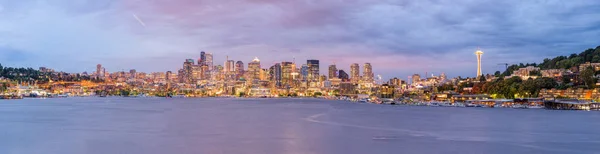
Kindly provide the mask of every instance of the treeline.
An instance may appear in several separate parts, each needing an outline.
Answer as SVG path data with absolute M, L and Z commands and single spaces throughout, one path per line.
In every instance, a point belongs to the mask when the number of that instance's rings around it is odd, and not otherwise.
M 0 77 L 3 77 L 11 80 L 24 82 L 22 81 L 37 81 L 42 80 L 45 76 L 45 74 L 39 71 L 32 68 L 23 68 L 3 67 L 1 63 L 0 66 Z
M 22 68 L 4 67 L 0 63 L 0 77 L 4 77 L 13 81 L 22 82 L 30 82 L 45 83 L 51 80 L 54 81 L 84 81 L 103 82 L 103 80 L 94 77 L 90 77 L 89 75 L 74 74 L 62 72 L 48 73 L 44 72 L 31 68 Z
M 538 64 L 534 63 L 530 64 L 515 64 L 508 67 L 504 72 L 500 74 L 495 74 L 497 75 L 508 76 L 514 71 L 524 67 L 531 66 L 540 67 L 540 69 L 569 69 L 573 67 L 578 67 L 578 66 L 587 62 L 596 63 L 600 63 L 600 45 L 594 49 L 592 48 L 586 50 L 578 54 L 572 54 L 569 56 L 560 56 L 550 59 L 548 58 L 544 59 L 542 63 Z

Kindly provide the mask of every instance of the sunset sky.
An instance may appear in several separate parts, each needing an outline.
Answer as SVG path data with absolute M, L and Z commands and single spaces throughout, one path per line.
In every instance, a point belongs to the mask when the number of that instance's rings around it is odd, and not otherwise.
M 321 73 L 326 73 L 328 65 L 334 62 L 349 73 L 350 63 L 372 63 L 375 74 L 381 74 L 384 78 L 397 77 L 405 78 L 409 75 L 428 72 L 437 74 L 444 72 L 449 76 L 476 76 L 476 59 L 474 52 L 479 46 L 485 53 L 483 57 L 483 73 L 490 73 L 505 68 L 498 63 L 517 63 L 540 62 L 545 58 L 576 53 L 600 45 L 600 1 L 595 0 L 369 0 L 0 0 L 0 63 L 5 66 L 22 67 L 48 67 L 67 72 L 92 72 L 97 64 L 102 64 L 110 72 L 133 69 L 146 72 L 177 71 L 186 58 L 198 59 L 201 50 L 215 55 L 215 65 L 222 65 L 226 57 L 248 63 L 255 57 L 261 59 L 263 68 L 267 68 L 274 63 L 296 59 L 296 63 L 306 63 L 306 59 L 317 59 L 321 61 Z

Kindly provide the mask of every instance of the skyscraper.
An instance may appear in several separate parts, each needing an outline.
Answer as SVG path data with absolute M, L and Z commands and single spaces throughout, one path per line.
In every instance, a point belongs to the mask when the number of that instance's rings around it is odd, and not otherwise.
M 209 70 L 213 70 L 214 65 L 213 60 L 213 55 L 210 53 L 206 53 L 205 55 L 205 59 L 204 64 L 207 65 Z
M 188 83 L 188 84 L 192 83 L 194 78 L 193 74 L 194 70 L 194 60 L 192 59 L 188 59 L 184 62 L 183 67 L 183 83 Z
M 305 64 L 304 63 L 301 67 L 300 72 L 301 80 L 303 81 L 307 81 L 308 73 L 308 66 Z
M 360 80 L 360 70 L 359 65 L 358 63 L 355 63 L 351 64 L 351 69 L 350 73 L 351 77 L 351 81 L 354 83 L 358 83 Z
M 337 71 L 338 71 L 335 64 L 331 65 L 329 67 L 329 77 L 330 79 L 338 77 L 337 76 Z
M 481 76 L 482 75 L 481 66 L 481 57 L 484 53 L 478 48 L 476 52 L 475 53 L 475 54 L 477 58 L 477 77 Z
M 235 69 L 236 79 L 238 79 L 243 76 L 244 72 L 244 63 L 241 61 L 237 61 L 235 64 Z
M 105 75 L 102 73 L 102 65 L 101 64 L 97 64 L 97 68 L 96 73 L 97 77 L 101 77 Z
M 365 63 L 364 66 L 363 77 L 365 82 L 373 82 L 374 80 L 374 73 L 372 71 L 372 67 L 370 63 Z
M 307 80 L 308 78 L 309 82 L 318 82 L 319 80 L 319 60 L 307 60 L 308 71 L 308 75 Z
M 281 81 L 282 79 L 282 68 L 280 63 L 276 63 L 276 64 L 270 67 L 269 72 L 271 80 L 275 87 L 281 87 L 282 85 Z
M 206 61 L 206 57 L 205 54 L 206 54 L 203 50 L 200 54 L 200 59 L 198 61 L 198 65 L 204 65 Z
M 349 81 L 349 75 L 343 70 L 339 70 L 338 77 L 339 78 L 343 81 L 341 82 L 345 82 Z
M 253 80 L 256 79 L 260 79 L 260 73 L 261 69 L 260 60 L 256 57 L 251 61 L 253 62 L 248 63 L 248 71 L 251 75 L 251 79 Z
M 282 62 L 281 65 L 281 82 L 282 86 L 291 86 L 292 84 L 292 71 L 293 63 L 291 62 Z

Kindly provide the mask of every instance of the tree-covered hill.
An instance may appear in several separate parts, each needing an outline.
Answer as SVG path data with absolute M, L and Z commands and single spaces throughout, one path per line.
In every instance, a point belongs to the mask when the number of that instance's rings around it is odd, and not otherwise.
M 509 76 L 513 71 L 523 67 L 532 66 L 540 67 L 542 69 L 569 69 L 573 67 L 576 67 L 587 62 L 596 63 L 600 63 L 600 46 L 594 48 L 596 49 L 591 48 L 584 51 L 578 54 L 572 54 L 569 56 L 560 56 L 550 59 L 548 58 L 544 59 L 542 63 L 538 64 L 535 63 L 531 64 L 524 64 L 522 63 L 518 65 L 512 65 L 507 68 L 501 75 L 505 76 Z

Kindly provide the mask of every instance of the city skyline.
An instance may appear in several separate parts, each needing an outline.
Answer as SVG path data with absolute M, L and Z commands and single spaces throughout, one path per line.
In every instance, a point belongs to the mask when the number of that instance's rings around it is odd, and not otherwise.
M 319 59 L 321 67 L 334 64 L 349 73 L 351 63 L 372 63 L 374 72 L 386 78 L 408 76 L 416 73 L 423 74 L 427 72 L 438 74 L 444 72 L 449 76 L 473 76 L 476 62 L 472 55 L 474 49 L 479 46 L 486 52 L 482 69 L 485 74 L 505 69 L 500 63 L 540 63 L 545 58 L 579 52 L 594 46 L 600 39 L 593 36 L 600 35 L 598 20 L 594 15 L 599 15 L 592 8 L 600 6 L 600 2 L 590 0 L 572 2 L 556 1 L 533 2 L 507 1 L 498 2 L 494 1 L 470 2 L 466 1 L 442 2 L 420 1 L 394 1 L 382 2 L 364 1 L 342 2 L 326 1 L 318 4 L 307 1 L 239 1 L 226 5 L 218 1 L 165 1 L 139 2 L 134 0 L 118 1 L 81 1 L 75 4 L 64 1 L 0 1 L 0 13 L 7 18 L 0 19 L 0 60 L 4 65 L 20 67 L 47 67 L 66 72 L 93 72 L 95 64 L 101 64 L 113 71 L 134 69 L 145 72 L 176 72 L 182 60 L 190 58 L 197 59 L 199 51 L 205 51 L 215 54 L 214 64 L 222 64 L 225 56 L 248 63 L 254 57 L 258 57 L 265 63 L 288 61 L 295 59 Z M 425 17 L 415 17 L 414 14 L 423 14 Z

